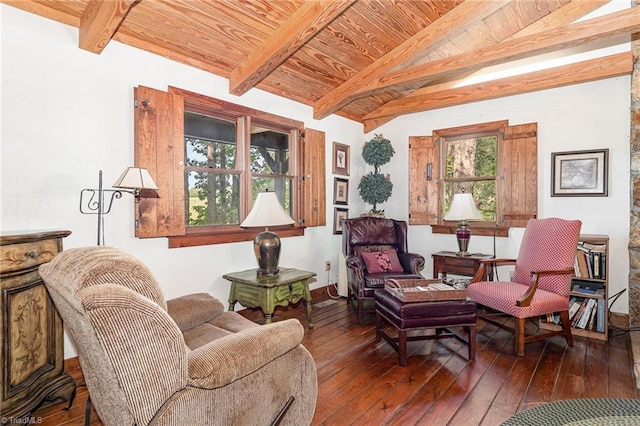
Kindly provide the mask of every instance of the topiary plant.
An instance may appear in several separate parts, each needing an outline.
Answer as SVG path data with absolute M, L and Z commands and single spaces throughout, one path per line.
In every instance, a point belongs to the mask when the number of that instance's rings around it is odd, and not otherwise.
M 386 176 L 380 173 L 380 167 L 389 162 L 395 153 L 390 141 L 386 139 L 380 134 L 376 134 L 372 140 L 366 142 L 363 146 L 362 153 L 364 161 L 368 164 L 374 167 L 374 171 L 363 176 L 358 186 L 359 193 L 365 203 L 373 205 L 370 214 L 384 216 L 384 210 L 378 210 L 377 205 L 388 200 L 392 193 L 393 185 L 388 174 Z

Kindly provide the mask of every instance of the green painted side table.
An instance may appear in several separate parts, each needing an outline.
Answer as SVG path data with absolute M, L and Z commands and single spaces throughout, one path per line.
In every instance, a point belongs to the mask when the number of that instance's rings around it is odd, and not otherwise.
M 281 268 L 279 273 L 275 276 L 262 276 L 258 277 L 256 273 L 257 269 L 253 269 L 222 275 L 225 279 L 231 281 L 231 286 L 229 298 L 229 311 L 234 311 L 236 301 L 244 306 L 253 308 L 258 307 L 264 312 L 266 324 L 271 323 L 276 306 L 286 306 L 291 303 L 296 303 L 302 299 L 306 301 L 306 308 L 308 327 L 313 329 L 311 296 L 309 288 L 309 279 L 317 274 L 312 272 L 290 268 Z

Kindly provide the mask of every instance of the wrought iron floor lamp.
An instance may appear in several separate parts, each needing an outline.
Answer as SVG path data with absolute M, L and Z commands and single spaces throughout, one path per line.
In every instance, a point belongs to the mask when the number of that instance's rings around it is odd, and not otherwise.
M 124 192 L 134 195 L 137 210 L 138 205 L 140 190 L 145 189 L 158 190 L 157 186 L 146 169 L 133 167 L 128 167 L 122 174 L 114 184 L 114 188 L 104 189 L 102 181 L 102 170 L 99 171 L 98 185 L 98 189 L 82 189 L 80 199 L 80 212 L 83 214 L 93 214 L 97 215 L 97 246 L 104 245 L 104 216 L 110 212 L 113 204 L 114 199 L 121 199 Z M 136 210 L 136 221 L 138 216 Z

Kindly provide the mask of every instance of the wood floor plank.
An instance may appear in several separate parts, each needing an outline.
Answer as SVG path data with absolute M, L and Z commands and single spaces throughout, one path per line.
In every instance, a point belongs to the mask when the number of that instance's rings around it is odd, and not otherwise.
M 552 392 L 551 401 L 580 398 L 584 391 L 584 372 L 586 364 L 587 344 L 586 340 L 575 340 L 573 347 L 568 347 L 564 354 L 559 371 L 559 377 L 563 377 L 563 381 L 558 381 Z
M 501 419 L 506 411 L 511 415 L 519 411 L 521 406 L 524 395 L 528 388 L 541 356 L 546 343 L 541 341 L 527 344 L 525 350 L 525 356 L 521 357 L 516 357 L 513 353 L 514 340 L 511 334 L 506 345 L 507 351 L 502 353 L 502 356 L 515 358 L 513 367 L 508 371 L 503 371 L 506 377 L 504 382 L 486 415 L 490 418 L 495 416 Z
M 569 348 L 562 337 L 526 344 L 524 357 L 515 357 L 513 334 L 478 320 L 476 361 L 467 361 L 466 346 L 454 339 L 409 342 L 407 367 L 399 366 L 397 352 L 385 341 L 375 342 L 374 324 L 358 325 L 354 314 L 343 300 L 313 308 L 314 329 L 305 328 L 304 343 L 316 361 L 318 380 L 318 400 L 312 425 L 409 425 L 494 426 L 500 424 L 515 413 L 548 401 L 575 398 L 609 397 L 638 398 L 635 381 L 629 335 L 620 332 L 612 333 L 608 342 L 576 337 L 574 346 Z M 76 398 L 70 410 L 64 412 L 65 402 L 36 410 L 33 416 L 40 416 L 44 425 L 80 426 L 84 424 L 84 409 L 89 394 L 85 387 L 79 387 Z M 296 317 L 306 326 L 306 311 L 299 305 L 277 309 L 274 322 Z M 83 375 L 76 358 L 65 360 L 65 368 L 77 383 L 83 384 Z M 261 323 L 265 320 L 261 310 L 245 310 L 239 311 L 249 319 Z M 91 426 L 102 426 L 96 412 L 92 410 Z M 323 300 L 322 296 L 314 298 L 314 303 Z
M 506 330 L 499 330 L 498 332 L 481 353 L 476 362 L 469 365 L 468 369 L 474 372 L 475 381 L 464 382 L 460 384 L 471 389 L 460 403 L 451 401 L 451 405 L 457 406 L 455 411 L 449 423 L 457 425 L 476 425 L 480 423 L 484 415 L 492 404 L 508 376 L 504 374 L 513 368 L 515 361 L 514 357 L 502 356 L 502 353 L 509 341 Z M 482 368 L 483 363 L 486 364 L 486 368 Z
M 422 386 L 405 404 L 402 411 L 401 411 L 389 421 L 388 425 L 397 425 L 418 424 L 423 418 L 423 414 L 430 409 L 437 400 L 442 397 L 450 386 L 454 383 L 456 378 L 467 364 L 467 361 L 457 356 L 452 356 L 447 354 L 435 360 L 441 366 L 429 381 Z
M 546 341 L 545 350 L 531 379 L 530 385 L 525 393 L 522 404 L 522 409 L 528 409 L 550 401 L 553 393 L 554 387 L 557 383 L 558 376 L 567 346 L 563 339 L 561 344 L 559 340 L 550 339 Z
M 594 339 L 585 339 L 586 347 L 585 366 L 583 372 L 583 376 L 584 390 L 581 398 L 600 398 L 607 397 L 608 377 L 608 369 L 602 365 L 606 366 L 608 362 L 608 357 L 607 342 Z
M 633 362 L 631 353 L 630 342 L 627 334 L 625 333 L 626 338 L 620 339 L 611 339 L 608 348 L 608 353 L 609 389 L 608 396 L 618 398 L 635 398 L 635 381 L 633 377 Z

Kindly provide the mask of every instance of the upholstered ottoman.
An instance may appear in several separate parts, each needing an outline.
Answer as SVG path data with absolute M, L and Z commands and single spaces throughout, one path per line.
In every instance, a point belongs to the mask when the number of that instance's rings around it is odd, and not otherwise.
M 475 360 L 476 336 L 476 302 L 471 300 L 412 302 L 403 302 L 382 288 L 374 293 L 376 316 L 376 341 L 380 341 L 382 337 L 399 353 L 399 364 L 404 367 L 407 363 L 407 341 L 447 338 L 453 337 L 468 345 L 468 360 Z M 435 329 L 435 334 L 408 336 L 408 332 L 420 329 Z M 393 337 L 386 333 L 382 326 L 387 322 L 398 330 L 398 337 Z M 456 332 L 451 330 L 450 327 L 462 327 L 467 335 L 466 339 Z

